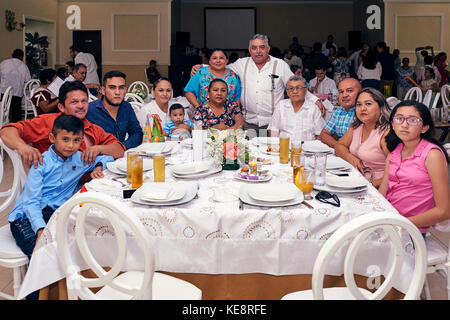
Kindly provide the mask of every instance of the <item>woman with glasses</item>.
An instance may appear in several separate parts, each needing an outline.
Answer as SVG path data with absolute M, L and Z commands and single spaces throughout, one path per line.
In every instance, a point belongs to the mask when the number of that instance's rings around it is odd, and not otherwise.
M 295 75 L 290 77 L 286 85 L 286 91 L 289 98 L 282 100 L 275 106 L 273 115 L 269 124 L 268 129 L 271 136 L 277 136 L 277 134 L 283 132 L 288 134 L 292 140 L 297 140 L 306 141 L 315 140 L 322 130 L 325 124 L 325 122 L 321 115 L 320 109 L 318 109 L 314 102 L 306 98 L 307 91 L 306 80 L 300 76 Z
M 386 156 L 389 154 L 384 137 L 387 135 L 389 127 L 389 108 L 383 94 L 374 88 L 365 88 L 357 95 L 355 113 L 356 117 L 349 129 L 343 137 L 339 139 L 335 149 L 335 154 L 348 162 L 362 173 L 374 186 L 378 188 L 383 178 Z
M 392 111 L 390 118 L 390 131 L 386 137 L 387 149 L 391 152 L 386 161 L 384 176 L 379 190 L 394 207 L 404 216 L 410 219 L 424 235 L 429 227 L 450 218 L 450 195 L 448 181 L 448 156 L 445 150 L 434 137 L 434 125 L 428 108 L 423 104 L 416 101 L 406 100 L 398 104 Z

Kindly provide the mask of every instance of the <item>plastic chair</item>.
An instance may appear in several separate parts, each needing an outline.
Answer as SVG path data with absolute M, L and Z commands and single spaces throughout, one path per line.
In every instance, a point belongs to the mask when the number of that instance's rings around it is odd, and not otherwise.
M 126 93 L 124 100 L 128 102 L 138 102 L 142 104 L 144 104 L 144 100 L 139 96 L 136 94 L 128 92 L 129 93 Z
M 12 97 L 12 90 L 13 90 L 12 86 L 11 86 L 6 89 L 0 104 L 0 127 L 8 123 L 9 123 L 9 113 Z
M 135 113 L 137 114 L 143 106 L 143 104 L 135 101 L 131 101 L 130 103 Z
M 89 92 L 88 93 L 88 101 L 91 102 L 97 100 L 98 98 Z
M 399 102 L 400 102 L 402 101 L 397 98 L 398 97 L 390 96 L 392 97 L 388 97 L 386 100 L 390 109 L 392 110 Z
M 25 272 L 25 268 L 28 263 L 28 258 L 16 244 L 15 240 L 12 236 L 8 222 L 6 225 L 0 228 L 0 266 L 13 269 L 13 285 L 14 295 L 10 295 L 0 291 L 0 297 L 7 299 L 13 300 L 17 299 L 19 291 Z M 5 145 L 0 138 L 0 144 L 10 158 L 13 165 L 13 182 L 11 188 L 6 191 L 0 192 L 0 198 L 6 198 L 0 206 L 0 212 L 3 213 L 10 205 L 14 203 L 20 194 L 22 185 L 21 180 L 23 180 L 21 176 L 24 172 L 21 159 L 18 153 L 12 150 Z M 0 159 L 0 179 L 3 185 L 3 156 Z
M 435 96 L 433 102 L 431 106 L 429 106 L 429 109 L 434 109 L 436 108 L 440 98 L 440 94 L 438 91 Z
M 142 81 L 135 81 L 130 85 L 128 89 L 128 93 L 135 93 L 136 87 L 137 87 L 141 86 L 144 91 L 145 98 L 146 97 L 148 97 L 150 92 L 149 86 L 144 82 Z
M 403 228 L 411 237 L 415 250 L 415 267 L 409 287 L 404 297 L 405 300 L 418 299 L 423 288 L 427 267 L 427 254 L 424 239 L 419 231 L 409 220 L 398 214 L 373 212 L 363 215 L 351 220 L 336 231 L 325 243 L 321 249 L 315 261 L 312 278 L 312 290 L 299 291 L 285 295 L 282 299 L 286 300 L 313 299 L 330 299 L 347 300 L 354 299 L 361 300 L 365 299 L 376 300 L 383 298 L 392 287 L 396 278 L 401 276 L 404 249 L 397 227 Z M 356 286 L 353 272 L 356 256 L 365 239 L 374 231 L 381 228 L 390 237 L 395 251 L 392 268 L 382 284 L 374 293 Z M 347 287 L 323 288 L 324 275 L 327 267 L 337 250 L 341 249 L 346 243 L 350 243 L 345 257 L 344 268 L 344 276 Z
M 407 91 L 403 100 L 415 100 L 421 102 L 422 102 L 422 96 L 423 94 L 421 89 L 417 87 L 413 87 Z M 415 97 L 415 98 L 412 97 L 416 96 Z
M 426 105 L 429 109 L 430 107 L 430 103 L 433 96 L 433 94 L 432 90 L 427 90 L 424 96 L 423 97 L 422 103 Z
M 24 105 L 23 109 L 24 113 L 24 119 L 27 120 L 28 112 L 32 112 L 35 118 L 37 115 L 36 107 L 33 104 L 31 100 L 35 88 L 39 87 L 40 83 L 41 82 L 37 79 L 32 79 L 25 83 L 24 88 Z
M 450 241 L 447 248 L 429 232 L 428 231 L 425 241 L 427 252 L 427 264 L 428 262 L 427 274 L 431 274 L 435 272 L 443 273 L 444 278 L 447 278 L 447 288 L 448 300 L 450 300 Z M 450 232 L 450 220 L 446 220 L 446 221 L 436 225 L 433 228 L 441 232 Z M 430 300 L 431 298 L 430 291 L 428 282 L 429 281 L 425 280 L 424 291 L 426 300 Z
M 69 299 L 104 299 L 108 300 L 119 299 L 156 299 L 161 300 L 172 299 L 201 299 L 201 290 L 187 282 L 164 274 L 154 273 L 154 258 L 149 246 L 148 233 L 141 222 L 134 213 L 125 207 L 123 203 L 107 195 L 94 192 L 86 192 L 73 197 L 60 207 L 57 218 L 56 235 L 58 257 L 66 276 L 68 295 Z M 110 271 L 105 271 L 96 259 L 88 245 L 85 233 L 85 222 L 92 218 L 105 220 L 112 226 L 117 243 L 117 260 L 112 263 Z M 130 271 L 119 274 L 123 269 L 127 253 L 133 249 L 127 248 L 127 234 L 138 245 L 142 252 L 144 271 Z M 99 278 L 86 278 L 80 274 L 80 268 L 72 258 L 70 247 L 78 246 L 74 255 L 79 256 L 84 260 L 82 265 L 87 265 Z M 75 220 L 74 235 L 69 234 L 68 223 L 70 218 Z M 102 287 L 95 295 L 89 288 L 97 288 Z M 76 238 L 72 239 L 68 236 Z
M 445 107 L 450 107 L 450 85 L 448 84 L 441 86 L 441 90 L 440 93 L 444 108 Z

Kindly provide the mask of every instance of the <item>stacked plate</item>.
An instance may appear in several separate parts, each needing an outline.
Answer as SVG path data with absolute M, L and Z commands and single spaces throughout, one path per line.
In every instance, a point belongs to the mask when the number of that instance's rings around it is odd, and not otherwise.
M 166 206 L 182 204 L 190 201 L 197 195 L 198 185 L 194 182 L 179 182 L 175 183 L 145 183 L 132 194 L 131 201 L 139 204 L 148 205 Z
M 170 169 L 173 176 L 177 178 L 188 178 L 186 179 L 194 178 L 198 178 L 206 176 L 222 171 L 222 167 L 220 166 L 217 167 L 212 165 L 212 163 L 207 161 L 202 162 L 193 162 L 181 164 L 173 165 Z
M 344 171 L 348 171 L 352 168 L 351 164 L 342 159 L 342 158 L 330 155 L 328 156 L 327 157 L 327 164 L 326 169 L 329 170 Z M 314 164 L 313 162 L 311 163 L 307 163 L 306 166 L 312 168 L 314 168 Z
M 347 176 L 339 176 L 331 174 L 326 174 L 326 184 L 322 186 L 318 186 L 314 185 L 314 189 L 319 190 L 327 191 L 333 193 L 355 193 L 368 190 L 366 189 L 369 183 L 363 176 L 356 174 L 351 173 Z
M 160 142 L 162 143 L 144 143 L 139 146 L 135 149 L 136 151 L 141 152 L 147 155 L 152 156 L 158 154 L 166 154 L 171 152 L 173 148 L 174 144 L 165 142 Z
M 303 194 L 294 184 L 273 184 L 251 185 L 243 184 L 239 191 L 239 198 L 245 203 L 258 206 L 271 207 L 289 206 L 299 204 L 304 200 Z
M 334 153 L 334 149 L 329 147 L 329 146 L 318 140 L 313 140 L 311 141 L 307 141 L 303 142 L 302 147 L 302 152 L 311 153 L 328 153 L 326 154 Z
M 127 161 L 126 157 L 124 158 L 120 158 L 113 162 L 108 162 L 106 165 L 109 170 L 114 173 L 121 175 L 126 175 L 127 171 Z M 144 157 L 143 162 L 143 172 L 148 171 L 152 169 L 153 167 L 153 160 L 151 159 L 145 159 Z
M 279 138 L 277 137 L 256 137 L 251 139 L 251 143 L 256 146 L 260 146 L 275 145 L 279 145 Z
M 192 138 L 188 138 L 186 139 L 185 139 L 181 141 L 181 145 L 186 147 L 189 148 L 193 148 L 193 142 Z

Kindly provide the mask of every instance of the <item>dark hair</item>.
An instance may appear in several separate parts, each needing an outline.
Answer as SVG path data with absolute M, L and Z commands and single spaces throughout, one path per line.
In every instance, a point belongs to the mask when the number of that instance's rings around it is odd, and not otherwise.
M 20 60 L 22 60 L 24 56 L 24 51 L 20 49 L 15 49 L 12 54 L 12 58 L 16 58 Z
M 79 64 L 75 64 L 73 68 L 73 71 L 78 71 L 80 67 L 82 67 L 86 68 L 87 71 L 87 67 L 86 65 L 82 63 L 77 63 Z
M 58 97 L 59 101 L 64 107 L 67 94 L 72 91 L 76 91 L 78 90 L 82 91 L 86 93 L 86 96 L 88 96 L 88 91 L 85 85 L 81 82 L 77 80 L 73 81 L 68 81 L 64 82 L 60 88 Z
M 73 61 L 68 61 L 64 64 L 67 64 L 69 67 L 74 68 L 74 64 L 75 65 Z
M 366 93 L 370 94 L 370 95 L 379 106 L 381 112 L 380 116 L 375 125 L 375 128 L 379 128 L 383 131 L 387 128 L 389 124 L 390 110 L 386 100 L 384 96 L 380 91 L 370 87 L 361 90 L 358 94 L 355 101 L 355 106 L 356 106 L 357 101 L 361 94 Z M 356 117 L 355 113 L 355 118 L 352 124 L 352 128 L 356 128 L 363 123 Z
M 313 51 L 321 51 L 322 47 L 322 44 L 319 42 L 315 42 L 313 45 Z
M 184 112 L 184 107 L 180 104 L 178 103 L 174 103 L 176 104 L 172 104 L 169 108 L 169 116 L 173 110 L 182 109 Z
M 384 50 L 382 51 L 387 51 L 387 46 L 385 42 L 383 40 L 382 42 L 378 42 L 376 45 L 377 48 L 380 48 Z
M 228 57 L 226 53 L 223 49 L 219 48 L 215 48 L 213 49 L 208 51 L 208 52 L 207 56 L 206 56 L 209 61 L 211 57 L 214 52 L 219 51 L 223 53 L 228 60 Z
M 405 60 L 407 60 L 409 64 L 410 61 L 408 57 L 404 57 L 402 60 L 402 62 L 403 64 Z
M 337 52 L 336 56 L 337 58 L 342 57 L 348 58 L 347 57 L 347 52 L 345 48 L 344 47 L 340 47 Z
M 210 92 L 211 88 L 214 83 L 219 82 L 224 83 L 226 85 L 227 91 L 228 93 L 228 86 L 226 82 L 222 79 L 218 78 L 216 78 L 212 80 L 209 85 L 208 92 Z
M 156 88 L 159 83 L 159 82 L 163 81 L 167 81 L 167 82 L 171 83 L 169 79 L 164 77 L 161 77 L 157 79 L 153 84 L 153 91 Z
M 45 69 L 40 72 L 39 77 L 40 82 L 45 85 L 46 84 L 51 83 L 53 78 L 56 74 L 56 72 L 54 69 L 48 68 L 50 69 Z
M 363 59 L 363 60 L 362 64 L 364 68 L 372 70 L 376 68 L 377 61 L 375 53 L 372 49 L 369 49 L 366 54 L 366 55 Z
M 392 123 L 395 115 L 400 107 L 409 106 L 414 107 L 418 112 L 422 120 L 423 126 L 429 125 L 429 129 L 425 133 L 421 133 L 420 137 L 438 146 L 443 152 L 446 159 L 447 163 L 449 163 L 448 155 L 445 149 L 439 141 L 434 137 L 435 135 L 434 123 L 433 122 L 430 111 L 427 106 L 420 102 L 413 100 L 404 100 L 397 104 L 393 109 L 390 116 L 389 120 L 390 126 L 390 132 L 386 135 L 385 140 L 387 144 L 387 149 L 391 152 L 403 141 L 398 137 L 393 129 Z
M 229 57 L 229 63 L 232 63 L 236 61 L 237 59 L 238 61 L 239 56 L 237 52 L 232 52 Z
M 435 77 L 435 72 L 433 68 L 429 67 L 425 67 L 425 71 L 429 71 L 432 77 L 433 80 Z
M 78 51 L 76 52 L 81 52 L 81 50 L 80 46 L 76 45 L 72 45 L 71 47 L 70 45 L 70 48 L 73 52 Z
M 429 55 L 427 56 L 425 56 L 424 59 L 424 63 L 428 65 L 434 64 L 433 63 L 433 57 Z
M 123 73 L 123 72 L 115 70 L 111 70 L 113 71 L 109 71 L 106 73 L 105 74 L 103 78 L 103 83 L 105 86 L 107 78 L 108 79 L 110 79 L 114 77 L 118 77 L 122 78 L 126 80 L 126 74 Z
M 327 69 L 327 67 L 322 63 L 318 63 L 314 65 L 314 71 L 317 70 L 321 70 L 326 71 Z
M 52 134 L 56 137 L 57 133 L 62 130 L 66 130 L 68 132 L 75 134 L 81 133 L 84 134 L 84 125 L 82 120 L 72 115 L 67 115 L 63 114 L 58 117 L 55 120 L 53 124 L 52 130 Z
M 290 70 L 291 68 L 292 73 L 294 73 L 299 69 L 303 69 L 299 66 L 297 65 L 291 65 Z
M 58 77 L 64 80 L 66 76 L 66 72 L 69 71 L 64 67 L 60 67 L 62 68 L 58 68 L 58 70 L 56 72 L 57 77 Z
M 149 65 L 149 66 L 154 63 L 155 64 L 158 62 L 155 60 L 150 60 Z

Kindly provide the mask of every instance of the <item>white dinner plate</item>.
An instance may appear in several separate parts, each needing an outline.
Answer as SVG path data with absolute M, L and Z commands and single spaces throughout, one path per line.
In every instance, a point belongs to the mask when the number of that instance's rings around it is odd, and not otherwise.
M 253 183 L 264 182 L 270 181 L 273 175 L 271 175 L 273 174 L 269 172 L 263 175 L 259 176 L 259 178 L 258 180 L 254 180 L 246 178 L 241 177 L 240 173 L 238 172 L 237 171 L 234 175 L 234 178 L 241 181 L 249 182 Z
M 285 201 L 278 201 L 274 202 L 266 201 L 260 201 L 255 199 L 248 195 L 248 190 L 255 187 L 255 185 L 247 184 L 242 184 L 239 190 L 239 198 L 245 203 L 252 205 L 266 207 L 279 207 L 296 205 L 302 203 L 304 199 L 303 193 L 299 189 L 292 185 L 295 189 L 295 196 L 293 199 Z
M 117 166 L 116 162 L 107 162 L 106 165 L 107 169 L 116 174 L 121 175 L 126 175 L 126 172 L 123 171 L 117 168 Z
M 271 145 L 279 145 L 279 137 L 255 137 L 251 139 L 252 144 L 256 146 L 260 145 L 264 146 Z
M 330 174 L 326 174 L 326 184 L 332 187 L 344 189 L 349 189 L 360 188 L 368 185 L 369 182 L 363 177 L 358 175 L 351 174 L 348 176 L 338 176 Z
M 198 184 L 195 182 L 178 182 L 175 184 L 179 185 L 185 189 L 185 195 L 180 199 L 171 201 L 163 202 L 158 202 L 143 200 L 141 199 L 142 193 L 146 189 L 148 185 L 155 184 L 159 183 L 145 183 L 139 188 L 134 192 L 130 199 L 132 202 L 143 205 L 150 206 L 171 206 L 186 203 L 190 201 L 196 196 L 198 189 Z
M 174 144 L 170 143 L 162 142 L 158 143 L 144 143 L 134 149 L 139 152 L 142 152 L 148 155 L 165 154 L 166 154 L 172 151 Z
M 119 182 L 115 181 L 105 178 L 101 178 L 97 179 L 93 179 L 84 185 L 88 191 L 109 192 L 113 192 L 118 190 L 122 190 L 122 184 Z
M 367 190 L 367 186 L 359 188 L 347 189 L 337 188 L 330 186 L 327 184 L 321 186 L 315 185 L 314 184 L 314 189 L 320 191 L 327 191 L 331 193 L 353 193 L 364 192 Z
M 331 156 L 327 156 L 327 162 L 326 169 L 329 170 L 348 170 L 352 168 L 351 164 L 342 159 L 343 158 L 329 155 Z M 314 165 L 313 161 L 312 163 L 308 163 L 307 166 L 312 168 Z
M 198 173 L 194 174 L 187 174 L 179 175 L 173 172 L 172 169 L 173 168 L 168 168 L 171 170 L 171 174 L 175 177 L 177 178 L 190 179 L 195 179 L 211 175 L 219 172 L 222 171 L 222 167 L 220 166 L 216 167 L 209 167 L 209 169 L 203 172 Z
M 248 188 L 247 191 L 248 195 L 252 198 L 259 201 L 270 202 L 280 202 L 287 201 L 291 200 L 295 198 L 299 190 L 295 185 L 287 184 L 266 184 L 264 185 L 256 185 Z
M 147 183 L 142 186 L 140 191 L 138 195 L 140 199 L 146 202 L 155 203 L 160 203 L 179 200 L 179 199 L 183 198 L 186 193 L 186 190 L 184 184 L 166 183 Z
M 204 161 L 198 162 L 192 162 L 180 164 L 172 165 L 171 169 L 175 174 L 180 175 L 188 175 L 197 174 L 206 171 L 210 168 L 211 164 L 211 163 Z
M 116 168 L 121 171 L 125 173 L 127 172 L 127 158 L 125 157 L 123 158 L 117 159 L 117 160 L 113 162 L 116 164 Z M 151 159 L 143 158 L 143 171 L 148 171 L 152 169 L 153 167 L 153 160 Z
M 329 147 L 329 146 L 318 140 L 313 140 L 311 141 L 307 141 L 303 142 L 302 147 L 302 152 L 317 153 L 333 153 L 334 149 Z

